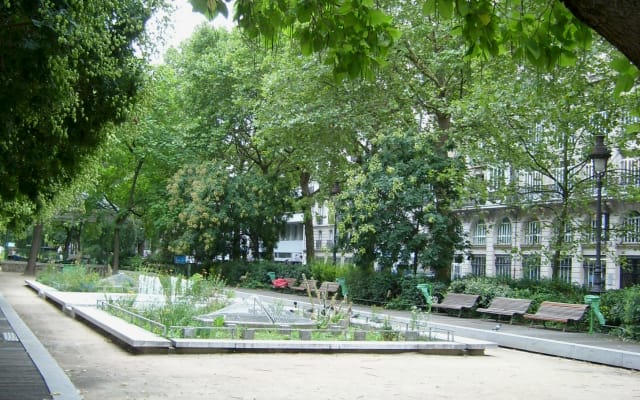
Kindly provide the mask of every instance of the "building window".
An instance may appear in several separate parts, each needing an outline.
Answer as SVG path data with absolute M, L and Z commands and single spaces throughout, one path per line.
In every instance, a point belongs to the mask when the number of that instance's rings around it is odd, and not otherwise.
M 583 264 L 584 274 L 585 279 L 584 284 L 587 288 L 591 288 L 593 286 L 593 282 L 595 266 L 595 257 L 584 258 Z M 604 259 L 601 259 L 601 282 L 605 282 L 606 263 Z
M 496 272 L 496 277 L 511 277 L 511 256 L 505 255 L 496 256 L 495 262 Z
M 554 225 L 553 229 L 555 237 L 559 237 L 560 235 L 564 235 L 564 240 L 563 238 L 564 243 L 571 243 L 573 240 L 572 228 L 570 223 L 566 223 L 563 228 L 557 224 Z
M 531 171 L 522 173 L 522 178 L 524 189 L 529 193 L 535 192 L 536 193 L 541 191 L 543 182 L 542 174 L 537 171 Z
M 557 223 L 553 225 L 553 230 L 554 238 L 559 238 L 561 234 L 565 236 L 563 240 L 564 243 L 571 243 L 573 240 L 572 228 L 570 223 L 566 223 L 563 227 L 558 223 Z
M 625 186 L 640 186 L 640 159 L 632 158 L 621 159 L 619 166 L 620 176 L 620 185 Z
M 552 177 L 553 183 L 553 190 L 552 197 L 559 197 L 565 190 L 565 175 L 567 172 L 565 168 L 561 167 L 553 168 L 552 174 L 553 178 Z
M 496 191 L 500 189 L 504 186 L 505 180 L 505 170 L 500 167 L 490 167 L 488 170 L 488 175 L 489 191 Z
M 303 232 L 304 226 L 301 224 L 287 224 L 284 233 L 280 236 L 281 240 L 286 241 L 299 241 L 303 240 Z
M 541 225 L 539 221 L 531 221 L 526 224 L 525 229 L 525 237 L 524 237 L 526 245 L 539 245 L 541 242 Z
M 565 259 L 560 260 L 559 270 L 559 274 L 558 274 L 560 281 L 567 283 L 571 283 L 572 258 L 568 257 L 563 258 Z
M 640 243 L 640 212 L 635 211 L 625 218 L 624 225 L 624 230 L 623 243 Z
M 507 245 L 511 244 L 511 223 L 508 218 L 504 218 L 498 227 L 497 236 L 497 244 L 502 245 Z
M 486 225 L 482 219 L 475 224 L 472 237 L 472 244 L 475 245 L 485 245 L 486 243 Z
M 472 255 L 471 258 L 471 274 L 477 276 L 485 276 L 486 274 L 486 256 L 484 255 Z
M 540 255 L 525 255 L 523 258 L 523 278 L 531 280 L 540 280 L 541 274 L 541 259 Z

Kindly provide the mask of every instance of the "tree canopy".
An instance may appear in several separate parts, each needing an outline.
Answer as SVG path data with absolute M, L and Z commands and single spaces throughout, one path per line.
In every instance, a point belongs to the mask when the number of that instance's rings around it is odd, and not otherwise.
M 422 5 L 423 16 L 434 15 L 441 19 L 455 19 L 457 23 L 454 31 L 464 37 L 470 55 L 496 55 L 509 51 L 527 58 L 537 66 L 546 67 L 557 64 L 572 64 L 577 54 L 592 42 L 592 29 L 602 36 L 622 52 L 636 67 L 640 66 L 640 4 L 633 0 L 611 2 L 606 0 L 586 1 L 578 0 L 423 0 L 416 3 Z M 327 51 L 327 61 L 334 66 L 337 74 L 357 75 L 381 64 L 389 50 L 399 38 L 399 32 L 393 20 L 377 1 L 367 0 L 326 1 L 322 0 L 305 1 L 235 0 L 235 21 L 250 35 L 261 35 L 271 40 L 283 32 L 288 32 L 300 42 L 301 49 L 306 53 Z M 212 17 L 220 12 L 227 14 L 227 0 L 191 0 L 194 9 Z M 623 73 L 637 77 L 637 69 L 633 68 Z
M 1 202 L 26 201 L 39 207 L 72 181 L 86 160 L 106 138 L 105 126 L 122 119 L 138 90 L 144 63 L 135 50 L 144 31 L 145 22 L 160 4 L 162 0 L 120 0 L 87 2 L 8 0 L 0 7 L 0 126 L 2 141 L 0 148 L 0 174 L 3 178 L 0 193 Z

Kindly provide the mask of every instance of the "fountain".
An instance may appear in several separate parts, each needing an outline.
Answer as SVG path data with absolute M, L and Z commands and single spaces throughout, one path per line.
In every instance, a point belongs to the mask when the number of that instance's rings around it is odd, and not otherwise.
M 138 291 L 134 303 L 135 308 L 140 309 L 152 306 L 164 306 L 168 300 L 173 303 L 178 301 L 184 297 L 189 288 L 189 282 L 185 279 L 179 277 L 171 276 L 169 280 L 169 287 L 166 292 L 159 277 L 152 275 L 145 275 L 141 274 L 138 278 Z
M 312 328 L 316 326 L 316 321 L 299 315 L 298 309 L 286 309 L 275 304 L 270 304 L 266 305 L 256 296 L 250 296 L 237 299 L 230 305 L 220 310 L 196 317 L 195 319 L 209 325 L 213 325 L 214 321 L 222 317 L 226 326 L 232 325 L 257 328 L 262 327 L 285 326 L 296 328 Z

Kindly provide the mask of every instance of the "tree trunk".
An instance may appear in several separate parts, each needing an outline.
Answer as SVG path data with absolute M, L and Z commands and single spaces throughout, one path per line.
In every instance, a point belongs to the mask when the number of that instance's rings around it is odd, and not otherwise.
M 43 227 L 43 223 L 39 223 L 34 226 L 33 231 L 31 247 L 29 258 L 27 264 L 25 271 L 25 275 L 35 276 L 36 270 L 36 263 L 39 250 L 42 241 Z
M 119 270 L 119 266 L 120 244 L 120 226 L 117 221 L 116 226 L 114 230 L 113 254 L 112 263 L 112 274 L 117 274 Z
M 140 159 L 137 163 L 129 192 L 127 207 L 125 210 L 121 210 L 105 196 L 106 199 L 116 213 L 115 227 L 114 230 L 113 253 L 112 274 L 117 274 L 119 271 L 120 239 L 120 230 L 130 214 L 134 214 L 135 200 L 135 192 L 138 178 L 144 163 L 144 159 Z
M 233 233 L 232 241 L 231 246 L 231 252 L 230 259 L 236 261 L 237 261 L 241 260 L 242 256 L 241 245 L 241 234 L 240 232 L 237 228 Z
M 314 233 L 313 226 L 313 219 L 311 211 L 312 195 L 309 187 L 310 181 L 310 174 L 307 172 L 301 172 L 300 179 L 300 183 L 303 200 L 303 216 L 306 256 L 307 264 L 315 259 Z
M 593 29 L 624 54 L 636 67 L 640 68 L 640 26 L 639 20 L 640 12 L 640 2 L 633 0 L 612 1 L 608 0 L 592 0 L 588 1 L 580 0 L 561 0 L 565 5 L 576 18 Z

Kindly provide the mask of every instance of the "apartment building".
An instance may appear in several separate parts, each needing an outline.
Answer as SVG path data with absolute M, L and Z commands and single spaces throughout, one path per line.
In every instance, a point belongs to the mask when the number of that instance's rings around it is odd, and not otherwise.
M 525 197 L 516 206 L 513 202 L 494 200 L 462 207 L 458 211 L 467 241 L 467 248 L 456 255 L 452 270 L 452 278 L 470 275 L 539 279 L 553 277 L 552 263 L 558 243 L 563 243 L 563 248 L 559 251 L 557 276 L 564 281 L 589 287 L 593 282 L 596 253 L 595 217 L 596 203 L 596 191 L 590 165 L 586 165 L 583 172 L 583 184 L 591 180 L 591 192 L 587 191 L 586 199 L 577 210 L 572 210 L 569 225 L 560 230 L 555 222 L 561 202 L 558 196 L 544 196 L 557 181 L 535 172 L 498 171 L 494 168 L 485 168 L 481 174 L 491 188 L 499 174 L 515 180 Z M 640 284 L 640 203 L 625 195 L 640 189 L 640 159 L 625 157 L 615 149 L 608 164 L 607 182 L 602 189 L 602 235 L 601 246 L 602 285 L 607 289 L 615 289 Z

